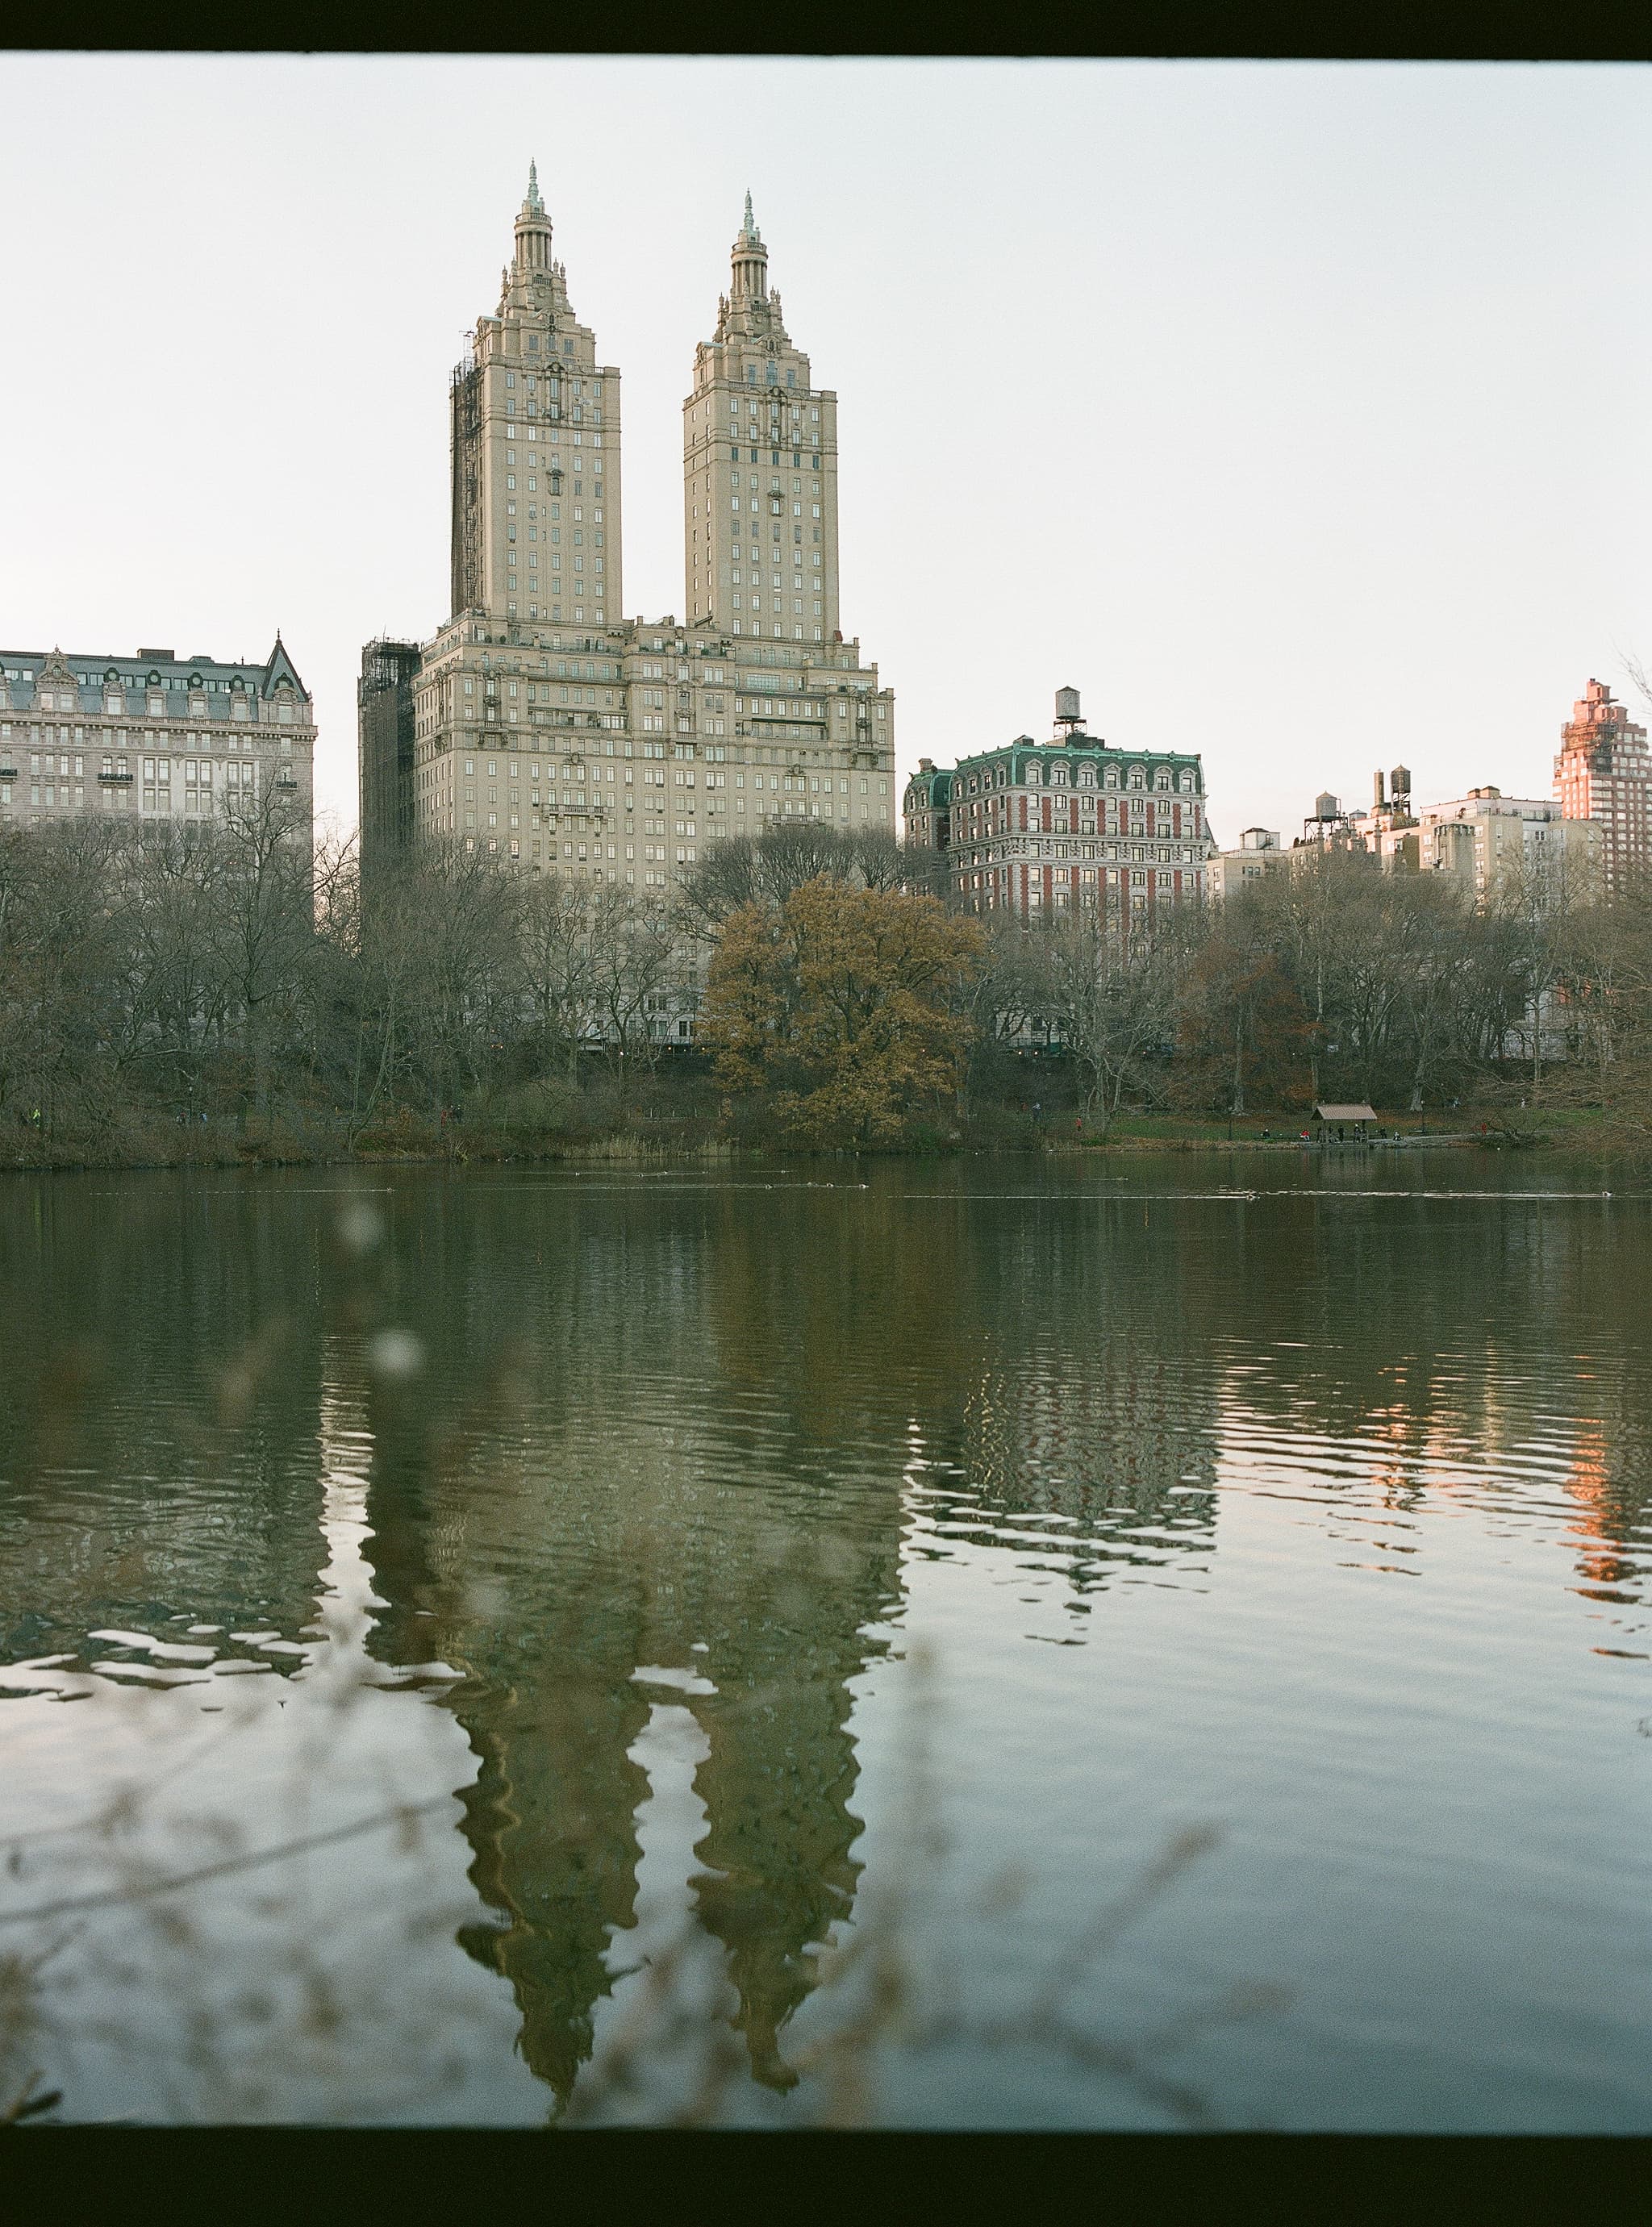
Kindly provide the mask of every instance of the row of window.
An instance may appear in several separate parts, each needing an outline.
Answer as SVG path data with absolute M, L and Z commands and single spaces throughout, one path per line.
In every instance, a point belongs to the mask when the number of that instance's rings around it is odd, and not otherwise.
M 784 408 L 775 400 L 768 405 L 767 420 L 772 427 L 784 423 L 788 418 L 794 424 L 800 424 L 803 405 L 794 402 Z M 698 423 L 703 418 L 709 422 L 714 412 L 714 405 L 708 401 L 690 410 L 690 424 Z M 741 415 L 739 398 L 731 395 L 728 401 L 730 433 L 737 431 Z M 755 397 L 747 402 L 747 418 L 751 421 L 754 437 L 759 412 Z M 821 405 L 816 403 L 808 405 L 808 421 L 812 424 L 820 424 Z M 787 385 L 795 386 L 794 373 L 788 372 Z M 748 381 L 752 384 L 755 367 L 748 367 Z
M 851 776 L 794 772 L 765 774 L 754 770 L 749 777 L 752 789 L 790 792 L 831 794 L 835 778 L 839 794 L 851 794 Z M 564 802 L 585 804 L 585 782 L 593 783 L 592 802 L 602 801 L 595 792 L 605 777 L 609 783 L 617 780 L 615 767 L 566 762 L 562 771 L 562 781 L 579 783 L 576 792 L 564 788 L 562 792 Z M 709 790 L 729 788 L 727 771 L 706 770 L 701 786 Z M 642 786 L 665 786 L 665 769 L 645 766 L 642 769 Z M 534 792 L 533 801 L 537 802 L 541 775 L 539 762 L 528 761 L 526 779 Z M 692 790 L 696 787 L 696 772 L 691 768 L 686 771 L 679 768 L 675 771 L 675 786 Z M 555 768 L 547 763 L 543 772 L 548 794 L 553 794 L 558 776 Z M 522 761 L 510 760 L 506 778 L 510 781 L 520 781 Z M 870 795 L 870 775 L 856 776 L 860 796 Z M 444 785 L 433 780 L 431 770 L 421 775 L 420 786 L 427 789 Z M 747 786 L 747 775 L 743 769 L 735 772 L 733 785 L 737 791 Z M 464 778 L 474 780 L 476 761 L 469 757 L 463 761 Z M 487 761 L 487 779 L 497 782 L 499 760 Z M 877 778 L 877 794 L 883 798 L 889 794 L 888 777 Z M 152 761 L 145 761 L 145 779 L 153 779 Z M 628 767 L 624 777 L 625 786 L 632 785 L 632 772 Z M 646 799 L 645 808 L 660 808 Z M 203 767 L 202 782 L 208 778 Z M 517 800 L 517 792 L 512 792 L 513 801 Z M 166 778 L 163 762 L 162 778 Z
M 793 765 L 800 782 L 803 776 L 801 768 L 795 764 L 800 753 L 759 747 L 750 753 L 753 764 Z M 570 772 L 577 778 L 584 779 L 588 762 L 584 754 L 567 753 L 562 758 L 564 779 Z M 701 744 L 698 753 L 702 759 L 723 764 L 728 758 L 725 746 Z M 592 781 L 616 781 L 615 767 L 590 764 L 590 776 Z M 692 761 L 697 754 L 694 743 L 675 743 L 673 755 L 679 761 Z M 639 752 L 643 758 L 664 758 L 664 743 L 645 743 Z M 664 783 L 664 772 L 644 768 L 643 784 Z M 508 758 L 508 778 L 516 779 L 522 760 L 519 756 Z M 530 780 L 539 780 L 539 759 L 536 756 L 528 759 Z M 476 761 L 475 756 L 466 756 L 462 763 L 467 776 L 474 774 Z M 497 778 L 498 757 L 488 758 L 488 778 Z M 545 757 L 545 778 L 557 777 L 552 760 Z M 615 755 L 612 743 L 603 744 L 602 756 L 610 758 Z M 691 766 L 686 785 L 693 786 L 694 775 Z M 879 781 L 880 794 L 887 794 L 887 782 Z M 632 756 L 628 744 L 621 754 L 623 759 Z M 743 766 L 747 761 L 741 756 L 735 763 Z
M 239 674 L 228 680 L 192 673 L 185 680 L 171 679 L 163 681 L 159 675 L 121 677 L 110 671 L 100 678 L 95 673 L 84 674 L 74 691 L 47 689 L 41 696 L 41 708 L 72 710 L 77 707 L 79 689 L 102 687 L 111 694 L 127 692 L 142 696 L 149 691 L 195 695 L 245 693 L 246 686 Z M 23 668 L 0 668 L 0 678 L 9 681 L 22 681 L 31 677 Z
M 539 335 L 529 331 L 526 336 L 526 348 L 528 353 L 537 354 L 539 351 Z M 575 354 L 575 340 L 571 337 L 564 337 L 560 344 L 564 358 L 572 358 Z M 556 335 L 552 332 L 545 335 L 545 353 L 552 355 L 556 354 L 558 344 Z
M 174 813 L 175 796 L 187 814 L 212 811 L 214 794 L 210 782 L 175 789 L 163 782 L 158 786 L 142 790 L 142 805 L 144 811 Z M 85 811 L 88 801 L 87 783 L 59 779 L 29 782 L 28 800 L 33 807 Z M 90 803 L 93 808 L 131 810 L 137 792 L 130 784 L 131 776 L 123 774 L 118 782 L 90 784 Z M 0 801 L 10 807 L 13 801 L 14 781 L 0 777 Z M 227 794 L 223 801 L 226 811 L 233 808 L 239 800 Z
M 1014 786 L 1006 769 L 1000 768 L 979 775 L 955 776 L 954 796 L 960 797 Z M 1098 786 L 1095 768 L 1084 763 L 1070 777 L 1070 785 L 1092 790 Z M 1151 787 L 1156 793 L 1171 793 L 1177 783 L 1170 768 L 1159 768 L 1154 774 Z M 1131 765 L 1124 785 L 1128 790 L 1141 791 L 1147 788 L 1145 768 Z M 1049 769 L 1048 785 L 1060 788 L 1069 785 L 1069 768 L 1058 763 Z M 1021 782 L 1028 788 L 1040 787 L 1043 779 L 1037 762 L 1030 762 L 1024 768 Z M 1184 769 L 1179 775 L 1179 789 L 1184 795 L 1196 793 L 1196 777 L 1192 769 Z M 929 801 L 922 783 L 915 783 L 908 795 L 909 807 L 915 809 Z M 1100 785 L 1109 791 L 1120 788 L 1119 769 L 1108 766 Z
M 793 449 L 790 453 L 791 464 L 795 470 L 803 466 L 805 453 L 808 455 L 809 468 L 816 473 L 821 469 L 821 456 L 820 452 Z M 785 451 L 782 447 L 771 446 L 768 453 L 771 465 L 778 466 L 781 463 Z M 730 444 L 730 462 L 737 463 L 740 461 L 741 450 L 739 444 Z M 749 449 L 749 460 L 753 464 L 761 462 L 762 453 L 758 447 Z M 814 488 L 819 491 L 818 480 Z
M 157 691 L 145 698 L 112 691 L 105 692 L 100 709 L 105 716 L 164 718 L 178 716 L 180 708 L 175 703 L 169 705 L 165 692 Z M 43 711 L 81 711 L 78 692 L 40 690 L 35 708 Z M 248 723 L 256 718 L 255 700 L 239 693 L 229 699 L 228 718 L 238 723 Z M 204 696 L 188 698 L 185 711 L 188 718 L 223 718 L 223 709 L 210 705 Z M 274 702 L 274 718 L 279 724 L 296 724 L 297 714 L 293 700 L 284 696 Z
M 992 858 L 1019 854 L 1034 856 L 1081 856 L 1086 858 L 1157 859 L 1164 862 L 1199 863 L 1205 854 L 1201 847 L 1172 845 L 1081 844 L 1058 845 L 1039 844 L 1023 839 L 982 845 L 979 850 L 966 849 L 963 854 L 966 864 L 979 864 Z
M 89 743 L 92 750 L 110 749 L 123 752 L 128 748 L 128 730 L 120 727 L 112 734 L 93 728 L 88 739 L 86 728 L 29 724 L 26 730 L 22 723 L 0 723 L 0 747 L 9 753 L 14 746 L 26 741 L 30 749 L 52 751 L 54 739 L 58 756 L 67 754 L 73 743 L 82 755 Z M 155 735 L 142 734 L 141 740 L 166 748 L 171 738 L 166 732 Z M 281 737 L 282 753 L 290 755 L 292 750 L 292 737 Z M 201 750 L 212 743 L 214 738 L 203 737 L 199 743 L 185 746 Z M 221 753 L 222 743 L 215 744 Z
M 73 761 L 73 778 L 82 778 L 85 771 L 85 753 L 29 753 L 30 777 L 43 775 L 48 780 L 70 775 Z M 207 759 L 168 760 L 158 760 L 158 781 L 163 784 L 171 781 L 173 766 L 177 765 L 179 781 L 188 785 L 212 786 L 214 777 L 214 762 Z M 225 785 L 231 787 L 253 786 L 256 779 L 253 762 L 229 761 L 219 769 Z M 101 753 L 99 769 L 103 774 L 129 779 L 131 763 L 126 753 Z M 146 756 L 141 762 L 144 780 L 151 784 L 157 780 L 157 760 Z
M 599 482 L 603 471 L 603 457 L 599 454 L 585 460 L 577 456 L 572 460 L 574 471 L 578 474 L 587 464 L 594 481 Z M 558 492 L 562 469 L 558 458 L 546 458 L 545 465 L 553 476 L 552 492 Z M 515 447 L 507 447 L 505 461 L 507 467 L 515 468 L 519 461 Z M 529 425 L 526 430 L 527 439 L 532 442 L 537 437 L 537 428 Z M 592 446 L 600 448 L 601 436 L 597 434 L 592 436 Z M 593 495 L 600 495 L 604 492 L 601 484 L 594 484 Z M 530 456 L 526 463 L 537 466 L 540 461 L 537 456 Z M 576 477 L 574 493 L 582 492 L 582 482 Z M 507 430 L 513 439 L 520 429 L 513 425 Z M 554 427 L 548 437 L 553 442 L 557 437 Z M 507 486 L 514 483 L 507 478 Z
M 1126 881 L 1134 887 L 1173 890 L 1177 877 L 1173 871 L 1117 866 L 1069 868 L 1057 866 L 1049 870 L 1054 884 L 1070 881 L 1084 884 L 1095 884 L 1101 881 L 1111 887 Z M 1036 867 L 1030 869 L 1004 868 L 959 876 L 960 888 L 1015 888 L 1017 871 L 1026 875 L 1029 902 L 1036 904 L 1039 900 L 1039 886 L 1044 870 Z M 1197 889 L 1196 877 L 1185 873 L 1181 876 L 1184 889 Z
M 561 421 L 564 406 L 556 400 L 547 400 L 545 405 L 545 417 L 547 422 L 555 423 Z M 516 435 L 516 402 L 508 399 L 506 404 L 507 431 L 513 438 Z M 577 428 L 585 423 L 583 405 L 576 402 L 569 407 L 569 422 Z M 592 406 L 590 412 L 590 423 L 595 426 L 601 426 L 603 421 L 601 407 Z M 525 418 L 531 420 L 537 417 L 537 405 L 529 400 L 525 405 Z
M 573 395 L 583 399 L 588 392 L 593 400 L 601 399 L 603 381 L 600 376 L 593 376 L 590 381 L 588 391 L 585 380 L 577 377 L 568 382 Z M 554 396 L 561 393 L 564 382 L 559 367 L 553 367 L 546 373 L 546 391 Z M 525 375 L 525 391 L 530 394 L 537 391 L 536 375 L 531 373 Z M 513 390 L 516 385 L 515 372 L 507 369 L 505 375 L 506 389 Z M 573 344 L 571 341 L 564 344 L 565 354 L 571 354 Z

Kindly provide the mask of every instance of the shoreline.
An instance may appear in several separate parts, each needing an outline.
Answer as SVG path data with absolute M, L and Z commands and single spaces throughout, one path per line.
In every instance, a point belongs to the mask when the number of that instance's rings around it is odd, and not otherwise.
M 1078 1158 L 1166 1152 L 1314 1155 L 1342 1161 L 1420 1151 L 1554 1153 L 1624 1162 L 1638 1157 L 1635 1146 L 1599 1139 L 1535 1133 L 1514 1136 L 1468 1131 L 1400 1134 L 1360 1142 L 1281 1137 L 1147 1134 L 1133 1130 L 1102 1138 L 1045 1132 L 1024 1139 L 973 1142 L 966 1136 L 938 1143 L 861 1149 L 689 1137 L 649 1139 L 629 1135 L 551 1143 L 479 1135 L 475 1149 L 354 1150 L 333 1145 L 311 1147 L 290 1135 L 273 1145 L 239 1145 L 165 1154 L 73 1149 L 0 1162 L 0 1174 L 19 1175 L 239 1170 L 261 1173 L 284 1168 L 350 1167 L 465 1168 L 570 1165 L 756 1164 L 778 1157 L 842 1160 Z

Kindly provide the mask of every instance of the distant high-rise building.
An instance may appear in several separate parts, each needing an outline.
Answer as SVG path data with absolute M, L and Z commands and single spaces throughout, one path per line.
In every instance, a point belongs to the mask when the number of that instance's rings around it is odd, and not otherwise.
M 894 831 L 894 698 L 839 630 L 835 395 L 813 387 L 808 360 L 787 338 L 749 201 L 714 337 L 696 348 L 692 389 L 684 404 L 686 619 L 622 617 L 619 371 L 597 362 L 594 334 L 574 319 L 533 168 L 495 315 L 482 317 L 452 380 L 452 614 L 407 670 L 405 645 L 368 644 L 360 690 L 363 853 L 402 826 L 482 850 L 521 870 L 618 884 L 664 897 L 711 842 L 805 818 L 856 832 Z M 403 750 L 399 690 L 411 690 L 411 763 Z
M 308 827 L 313 809 L 313 758 L 316 737 L 312 700 L 278 635 L 265 661 L 221 661 L 202 654 L 180 660 L 171 648 L 146 648 L 130 653 L 0 652 L 0 826 L 36 826 L 88 812 L 111 813 L 132 822 L 196 824 L 268 801 L 292 805 Z
M 1554 765 L 1555 793 L 1566 819 L 1595 819 L 1603 826 L 1602 866 L 1607 889 L 1617 889 L 1646 873 L 1649 862 L 1649 790 L 1652 784 L 1646 729 L 1630 722 L 1626 706 L 1613 700 L 1609 687 L 1591 678 L 1561 733 L 1562 748 Z

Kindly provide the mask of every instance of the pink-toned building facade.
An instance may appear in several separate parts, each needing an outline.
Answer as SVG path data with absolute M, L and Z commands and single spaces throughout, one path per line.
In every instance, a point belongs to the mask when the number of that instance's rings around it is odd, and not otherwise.
M 1649 851 L 1649 805 L 1652 799 L 1652 765 L 1645 729 L 1630 721 L 1626 705 L 1614 701 L 1606 686 L 1591 678 L 1584 698 L 1574 704 L 1572 719 L 1562 729 L 1562 749 L 1555 762 L 1555 790 L 1565 820 L 1594 819 L 1603 826 L 1602 864 L 1607 888 L 1619 889 L 1647 871 L 1652 854 Z

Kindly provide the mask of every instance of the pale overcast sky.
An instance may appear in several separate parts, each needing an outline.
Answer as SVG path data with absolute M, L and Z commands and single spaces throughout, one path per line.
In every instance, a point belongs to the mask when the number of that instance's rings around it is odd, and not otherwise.
M 1117 743 L 1201 749 L 1220 841 L 1255 820 L 1291 832 L 1321 786 L 1363 798 L 1374 766 L 1407 762 L 1422 799 L 1483 782 L 1547 795 L 1559 727 L 1591 674 L 1624 692 L 1623 654 L 1652 657 L 1647 524 L 1652 73 L 1616 67 L 48 56 L 1 59 L 0 204 L 7 212 L 0 648 L 264 655 L 278 626 L 317 703 L 319 801 L 354 820 L 354 681 L 361 642 L 381 631 L 426 639 L 448 614 L 448 374 L 478 313 L 491 309 L 533 155 L 576 311 L 624 375 L 625 557 L 630 615 L 682 612 L 680 412 L 696 340 L 710 334 L 748 186 L 793 338 L 840 398 L 843 622 L 896 692 L 902 769 L 1048 730 L 1056 686 L 1077 685 L 1091 728 Z

